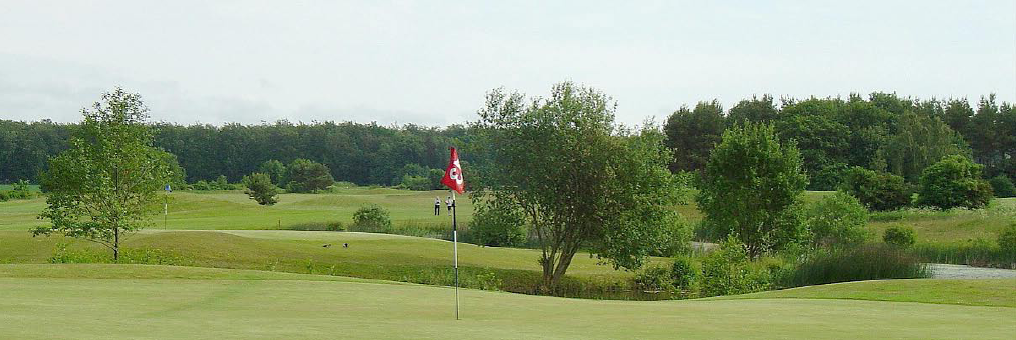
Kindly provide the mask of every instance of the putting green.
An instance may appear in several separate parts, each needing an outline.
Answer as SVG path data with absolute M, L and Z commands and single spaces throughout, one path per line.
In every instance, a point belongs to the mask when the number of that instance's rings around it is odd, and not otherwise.
M 1010 338 L 1016 328 L 1016 308 L 901 302 L 824 299 L 781 299 L 703 300 L 652 302 L 579 300 L 470 290 L 461 290 L 462 321 L 453 320 L 453 291 L 449 288 L 416 285 L 375 283 L 309 275 L 178 267 L 110 265 L 0 265 L 0 338 L 24 339 L 43 338 L 289 338 L 662 338 Z

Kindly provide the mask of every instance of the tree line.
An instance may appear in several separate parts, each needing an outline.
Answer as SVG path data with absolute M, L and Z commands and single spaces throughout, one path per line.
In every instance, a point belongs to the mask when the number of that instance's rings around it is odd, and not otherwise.
M 965 99 L 921 100 L 883 93 L 873 93 L 867 96 L 852 95 L 845 99 L 837 98 L 781 99 L 778 104 L 771 95 L 742 100 L 727 111 L 717 100 L 699 102 L 693 107 L 681 107 L 668 117 L 664 126 L 665 144 L 676 153 L 669 167 L 673 171 L 702 172 L 711 151 L 726 129 L 749 122 L 773 124 L 782 141 L 794 141 L 803 158 L 810 190 L 831 190 L 837 187 L 848 169 L 855 166 L 901 176 L 909 183 L 916 183 L 925 168 L 949 155 L 962 155 L 984 165 L 985 177 L 1016 177 L 1016 115 L 1010 103 L 998 103 L 993 95 L 984 96 L 973 106 Z M 427 177 L 427 170 L 444 168 L 447 146 L 467 144 L 475 133 L 471 127 L 458 125 L 441 128 L 414 125 L 384 126 L 375 123 L 333 122 L 294 123 L 283 120 L 272 123 L 211 125 L 181 125 L 163 122 L 154 124 L 154 145 L 174 155 L 185 172 L 186 182 L 213 181 L 223 175 L 232 184 L 258 169 L 262 163 L 274 159 L 286 164 L 298 159 L 307 159 L 324 164 L 335 180 L 365 185 L 395 185 L 404 183 L 409 170 L 412 177 Z M 0 120 L 0 183 L 13 183 L 23 178 L 36 183 L 49 158 L 68 148 L 69 136 L 78 128 L 79 124 L 61 124 L 46 120 L 31 122 Z M 471 153 L 463 152 L 463 161 L 470 161 Z

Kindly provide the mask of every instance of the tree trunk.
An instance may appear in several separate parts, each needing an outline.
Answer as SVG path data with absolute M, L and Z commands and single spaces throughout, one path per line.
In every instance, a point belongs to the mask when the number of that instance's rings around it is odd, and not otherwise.
M 114 228 L 114 232 L 113 253 L 113 258 L 114 262 L 118 262 L 118 258 L 119 234 L 119 228 Z

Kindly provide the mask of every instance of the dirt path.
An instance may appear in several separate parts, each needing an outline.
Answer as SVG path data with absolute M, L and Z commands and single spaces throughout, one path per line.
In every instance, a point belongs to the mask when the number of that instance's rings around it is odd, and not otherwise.
M 933 272 L 932 278 L 951 279 L 983 279 L 1006 278 L 1016 278 L 1016 270 L 974 267 L 963 265 L 941 264 L 929 264 L 929 267 Z

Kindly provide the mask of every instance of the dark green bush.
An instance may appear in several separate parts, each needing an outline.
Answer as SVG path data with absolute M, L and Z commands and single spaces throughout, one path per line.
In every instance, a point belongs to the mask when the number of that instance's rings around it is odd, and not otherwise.
M 424 191 L 431 190 L 431 185 L 430 181 L 427 177 L 417 176 L 412 176 L 407 174 L 402 177 L 400 185 L 401 187 L 409 190 L 418 191 Z
M 748 255 L 744 247 L 735 240 L 728 238 L 719 248 L 703 258 L 701 288 L 703 296 L 713 296 L 748 293 L 761 291 L 771 288 L 773 283 L 773 273 L 760 262 L 756 263 L 749 260 Z
M 993 190 L 996 197 L 1004 198 L 1007 197 L 1016 197 L 1016 185 L 1014 185 L 1010 178 L 1004 175 L 999 175 L 989 180 L 989 184 L 990 184 Z
M 899 224 L 890 226 L 886 229 L 883 236 L 883 241 L 887 244 L 905 248 L 914 244 L 916 240 L 916 231 L 911 227 Z
M 1016 262 L 1016 221 L 1005 228 L 999 233 L 997 241 L 1001 251 L 1004 255 Z
M 469 224 L 469 229 L 474 242 L 482 245 L 504 247 L 515 247 L 523 245 L 526 241 L 527 235 L 523 217 L 519 211 L 493 204 L 484 204 L 478 205 L 472 220 Z
M 323 190 L 334 184 L 334 180 L 328 167 L 323 164 L 306 159 L 296 159 L 287 166 L 287 172 L 285 177 L 286 187 L 288 191 L 301 193 L 312 192 Z
M 247 188 L 245 192 L 249 197 L 261 205 L 273 205 L 278 202 L 278 188 L 272 183 L 271 179 L 267 174 L 261 173 L 255 173 L 245 176 L 242 180 L 242 182 Z
M 192 189 L 202 191 L 213 190 L 212 186 L 206 181 L 204 180 L 200 180 L 196 182 L 192 185 Z
M 690 258 L 686 256 L 680 256 L 674 259 L 671 269 L 671 280 L 676 288 L 683 290 L 693 290 L 693 288 L 700 278 L 701 274 L 701 265 Z
M 842 186 L 842 190 L 855 197 L 870 210 L 879 211 L 886 211 L 899 209 L 910 205 L 910 190 L 906 184 L 903 177 L 887 173 L 881 173 L 856 166 L 846 171 Z
M 856 248 L 827 250 L 819 249 L 803 257 L 801 261 L 791 270 L 783 274 L 780 280 L 783 287 L 793 287 L 851 281 L 883 279 L 925 278 L 929 277 L 930 273 L 926 266 L 919 259 L 900 248 L 881 244 L 867 244 Z
M 806 212 L 806 222 L 812 235 L 812 244 L 826 246 L 851 246 L 861 244 L 870 237 L 870 233 L 866 226 L 868 221 L 868 211 L 856 198 L 843 192 L 838 192 L 833 195 L 827 196 L 809 206 Z
M 392 229 L 392 223 L 388 211 L 377 205 L 370 205 L 359 208 L 353 215 L 353 223 L 350 229 L 352 231 L 366 232 L 387 233 Z
M 692 236 L 692 232 L 686 221 L 682 218 L 678 217 L 673 220 L 672 223 L 665 223 L 663 227 L 666 228 L 666 237 L 664 242 L 660 244 L 660 248 L 656 250 L 652 253 L 653 256 L 670 257 L 688 253 L 690 250 L 690 243 Z
M 635 275 L 634 282 L 635 289 L 648 293 L 667 292 L 673 291 L 675 287 L 672 281 L 671 275 L 671 271 L 666 268 L 658 266 L 648 266 Z
M 943 209 L 948 209 L 956 207 L 963 207 L 974 209 L 985 207 L 994 196 L 991 185 L 980 177 L 984 165 L 976 164 L 962 155 L 945 156 L 941 161 L 930 166 L 923 171 L 920 181 L 920 190 L 917 203 L 922 206 L 928 206 Z

